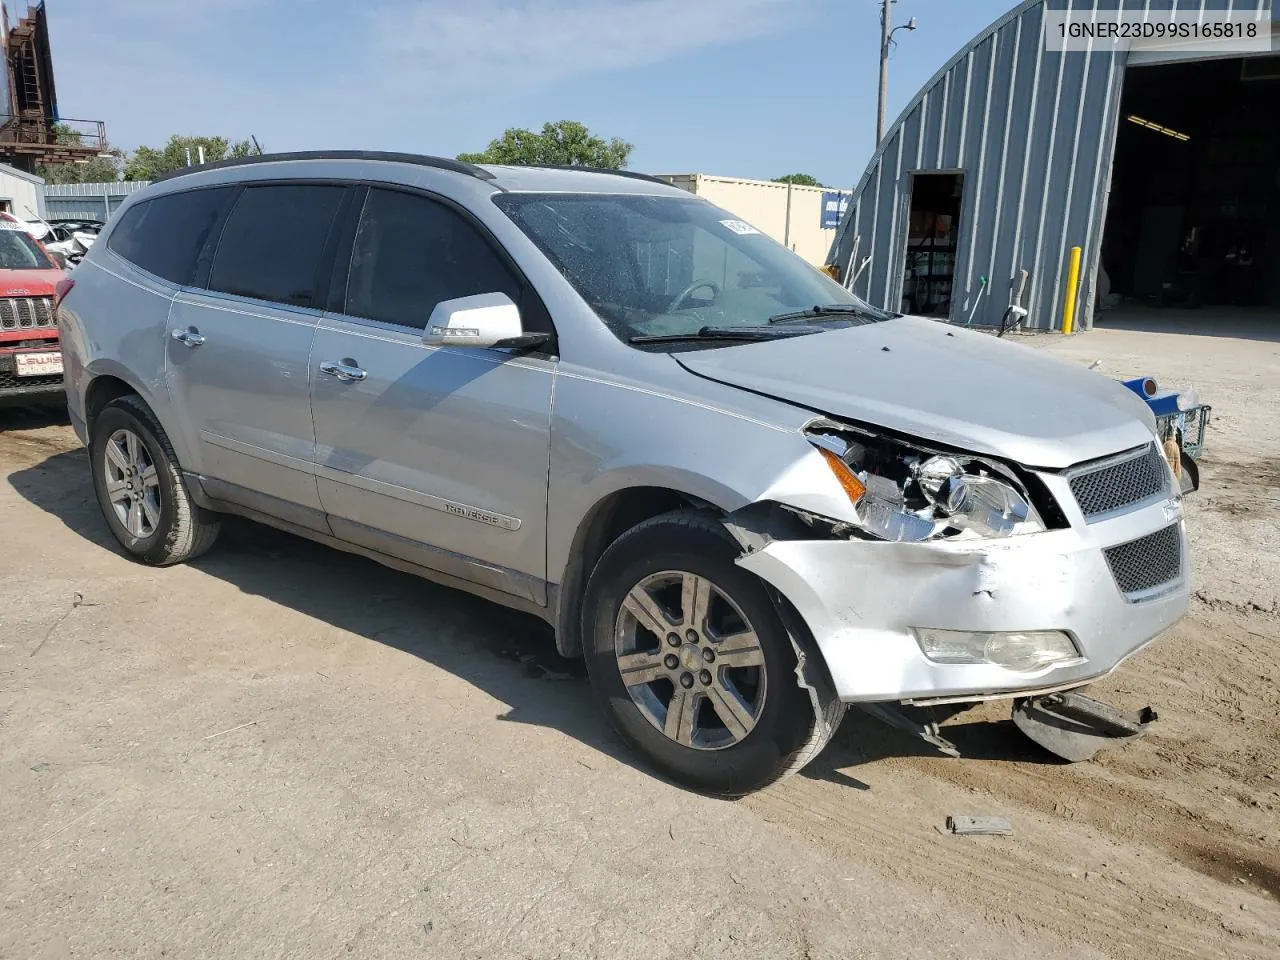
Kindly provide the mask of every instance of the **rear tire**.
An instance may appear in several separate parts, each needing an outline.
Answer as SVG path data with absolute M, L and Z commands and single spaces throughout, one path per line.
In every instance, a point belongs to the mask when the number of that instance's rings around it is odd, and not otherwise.
M 763 583 L 733 562 L 741 549 L 714 517 L 691 511 L 679 511 L 648 520 L 625 533 L 605 551 L 588 581 L 583 610 L 584 652 L 593 689 L 602 710 L 623 739 L 671 779 L 697 790 L 721 796 L 737 796 L 758 790 L 794 772 L 819 754 L 844 711 L 825 683 L 821 693 L 798 684 L 796 649 Z
M 137 395 L 127 395 L 109 402 L 95 419 L 89 449 L 90 462 L 96 496 L 108 525 L 116 539 L 133 558 L 150 565 L 167 566 L 193 559 L 212 547 L 220 528 L 220 517 L 193 502 L 170 441 L 151 409 Z

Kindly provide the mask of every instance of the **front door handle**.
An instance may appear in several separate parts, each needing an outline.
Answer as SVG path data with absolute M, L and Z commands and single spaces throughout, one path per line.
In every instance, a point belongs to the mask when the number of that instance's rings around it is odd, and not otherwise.
M 349 358 L 345 358 L 341 361 L 325 361 L 320 364 L 319 369 L 323 373 L 344 382 L 361 381 L 367 379 L 367 372 L 356 365 L 355 361 Z
M 171 332 L 171 338 L 189 348 L 197 347 L 201 345 L 205 342 L 205 337 L 192 327 L 184 329 L 176 329 Z

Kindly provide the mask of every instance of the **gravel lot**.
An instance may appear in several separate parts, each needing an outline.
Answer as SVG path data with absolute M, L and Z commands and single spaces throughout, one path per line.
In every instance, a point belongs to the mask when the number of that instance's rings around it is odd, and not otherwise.
M 1150 736 L 1083 765 L 1059 764 L 1020 737 L 995 703 L 959 714 L 946 727 L 966 758 L 954 760 L 854 714 L 818 763 L 786 783 L 736 803 L 700 798 L 640 770 L 595 716 L 580 667 L 556 659 L 545 627 L 481 601 L 249 523 L 232 523 L 213 552 L 189 566 L 154 571 L 117 553 L 91 494 L 85 455 L 62 417 L 32 411 L 0 410 L 0 822 L 0 958 L 137 957 L 767 957 L 1280 957 L 1280 428 L 1280 343 L 1270 339 L 1159 333 L 1133 323 L 1067 339 L 1036 337 L 1033 344 L 1078 362 L 1101 358 L 1103 372 L 1193 383 L 1216 410 L 1200 491 L 1186 501 L 1196 567 L 1196 597 L 1190 617 L 1097 687 L 1103 696 L 1131 708 L 1151 703 L 1162 717 Z M 948 813 L 1010 816 L 1014 837 L 957 839 L 940 833 Z

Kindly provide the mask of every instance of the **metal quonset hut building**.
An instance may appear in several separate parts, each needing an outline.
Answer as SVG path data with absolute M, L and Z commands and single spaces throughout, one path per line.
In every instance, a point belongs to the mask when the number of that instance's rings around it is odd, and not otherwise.
M 1076 327 L 1092 325 L 1118 129 L 1153 141 L 1125 149 L 1136 154 L 1145 150 L 1154 177 L 1162 150 L 1186 147 L 1193 138 L 1153 120 L 1143 133 L 1122 98 L 1138 68 L 1147 74 L 1141 81 L 1149 88 L 1160 70 L 1185 70 L 1193 63 L 1264 57 L 1269 67 L 1214 64 L 1232 80 L 1259 80 L 1244 91 L 1263 105 L 1260 114 L 1280 115 L 1280 60 L 1271 54 L 1119 50 L 1109 43 L 1067 53 L 1047 49 L 1044 34 L 1047 11 L 1066 11 L 1088 18 L 1093 11 L 1122 9 L 1139 13 L 1272 10 L 1269 0 L 1027 0 L 999 19 L 959 51 L 919 92 L 888 131 L 860 181 L 829 256 L 856 292 L 875 304 L 979 324 L 998 324 L 1017 292 L 1022 270 L 1030 272 L 1021 302 L 1030 311 L 1025 326 L 1044 329 L 1061 326 L 1070 248 L 1083 249 Z M 1162 230 L 1159 222 L 1138 226 L 1129 246 L 1147 246 L 1124 262 L 1125 280 L 1139 289 L 1168 288 L 1156 267 L 1167 243 L 1176 245 L 1187 218 L 1169 214 Z M 1263 118 L 1257 136 L 1258 202 L 1269 196 L 1272 218 L 1280 218 L 1280 146 L 1280 125 Z M 1266 271 L 1280 276 L 1280 230 L 1272 229 L 1265 258 L 1255 271 L 1264 286 Z M 1261 302 L 1280 307 L 1280 286 L 1273 281 Z M 1145 206 L 1133 215 L 1144 222 L 1153 218 Z M 1188 91 L 1209 80 L 1185 79 Z M 1220 171 L 1204 175 L 1230 179 L 1234 174 Z M 1205 150 L 1204 137 L 1193 146 Z

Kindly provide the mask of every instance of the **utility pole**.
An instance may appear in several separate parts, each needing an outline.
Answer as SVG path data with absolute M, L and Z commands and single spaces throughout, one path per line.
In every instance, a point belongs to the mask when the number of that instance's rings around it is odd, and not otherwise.
M 891 26 L 891 6 L 899 0 L 881 0 L 881 19 L 882 31 L 881 35 L 880 68 L 876 144 L 878 145 L 883 138 L 885 123 L 888 82 L 888 61 L 894 33 L 898 30 L 905 29 L 913 32 L 917 26 L 915 17 L 911 17 L 906 25 L 895 28 Z

